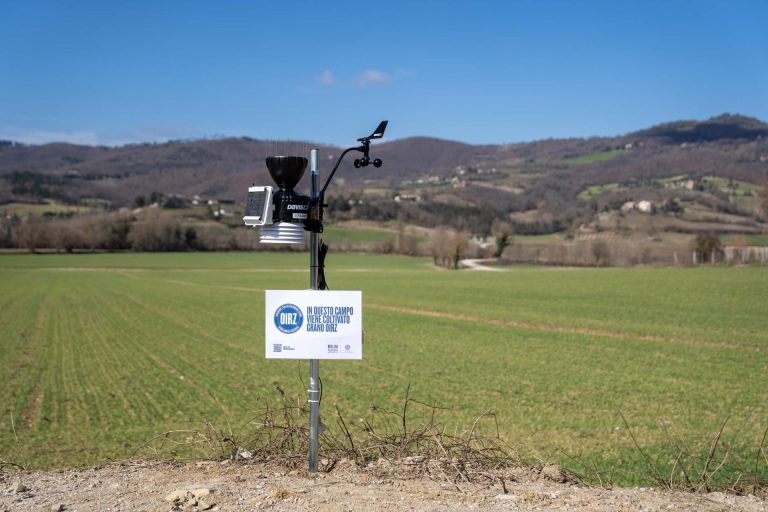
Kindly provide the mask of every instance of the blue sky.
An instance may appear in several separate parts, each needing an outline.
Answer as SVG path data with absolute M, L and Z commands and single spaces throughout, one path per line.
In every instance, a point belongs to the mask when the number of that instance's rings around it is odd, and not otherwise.
M 0 138 L 35 143 L 62 141 L 109 145 L 183 138 L 227 136 L 302 140 L 348 146 L 383 119 L 390 119 L 387 139 L 423 135 L 475 143 L 507 143 L 545 138 L 615 135 L 678 119 L 702 119 L 728 112 L 768 119 L 768 1 L 466 1 L 354 2 L 232 1 L 61 1 L 11 0 L 2 2 L 0 21 Z

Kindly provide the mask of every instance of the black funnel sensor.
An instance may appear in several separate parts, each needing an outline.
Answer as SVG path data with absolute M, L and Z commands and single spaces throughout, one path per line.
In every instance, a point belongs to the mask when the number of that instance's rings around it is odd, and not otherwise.
M 271 156 L 266 158 L 266 164 L 272 178 L 279 188 L 272 196 L 273 212 L 272 218 L 274 223 L 290 223 L 302 225 L 296 229 L 303 236 L 303 223 L 308 220 L 310 197 L 296 193 L 294 189 L 303 176 L 308 163 L 307 158 L 296 156 Z
M 266 158 L 266 164 L 272 178 L 282 191 L 292 191 L 304 175 L 308 162 L 307 158 L 295 156 L 271 156 Z

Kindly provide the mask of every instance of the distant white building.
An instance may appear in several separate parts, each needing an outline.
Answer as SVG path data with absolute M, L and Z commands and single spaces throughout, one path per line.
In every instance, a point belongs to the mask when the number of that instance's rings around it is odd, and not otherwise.
M 690 179 L 684 179 L 682 180 L 676 181 L 669 183 L 665 184 L 665 188 L 678 189 L 682 189 L 693 190 L 695 184 L 694 180 Z
M 399 203 L 400 202 L 417 202 L 421 201 L 421 196 L 414 194 L 399 194 L 394 197 L 394 201 Z
M 642 200 L 637 202 L 629 201 L 623 204 L 621 208 L 621 212 L 628 212 L 633 210 L 637 210 L 644 213 L 652 213 L 654 206 L 653 202 L 648 200 Z
M 461 179 L 457 177 L 453 177 L 450 181 L 451 184 L 453 189 L 462 188 L 466 188 L 466 181 Z
M 629 201 L 627 202 L 626 202 L 622 205 L 621 210 L 623 212 L 628 212 L 637 208 L 637 204 L 633 201 Z
M 646 200 L 642 200 L 637 203 L 637 209 L 640 211 L 644 213 L 651 213 L 653 209 L 653 203 L 650 201 Z

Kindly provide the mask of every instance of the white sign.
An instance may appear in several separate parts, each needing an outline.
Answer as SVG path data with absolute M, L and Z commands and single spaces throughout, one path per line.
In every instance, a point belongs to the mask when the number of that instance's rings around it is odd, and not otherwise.
M 358 291 L 277 290 L 266 290 L 265 295 L 265 352 L 266 358 L 299 359 L 362 359 L 362 293 Z

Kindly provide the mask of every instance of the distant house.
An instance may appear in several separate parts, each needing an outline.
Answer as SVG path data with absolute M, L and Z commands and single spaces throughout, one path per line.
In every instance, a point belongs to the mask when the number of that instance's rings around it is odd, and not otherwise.
M 456 189 L 461 188 L 466 188 L 466 181 L 457 177 L 453 177 L 450 181 L 452 188 Z
M 652 202 L 647 200 L 642 200 L 637 203 L 637 209 L 642 212 L 645 213 L 651 213 L 653 210 L 653 206 L 654 206 Z
M 626 202 L 622 205 L 621 210 L 623 212 L 628 212 L 633 210 L 637 210 L 644 213 L 652 213 L 654 209 L 654 202 L 647 200 L 642 200 L 637 202 L 631 201 Z
M 622 205 L 621 210 L 623 212 L 628 212 L 637 208 L 637 204 L 633 201 L 629 201 L 627 202 L 626 202 Z
M 682 189 L 693 190 L 695 184 L 694 180 L 690 179 L 684 179 L 665 184 L 665 188 L 678 189 Z

